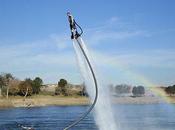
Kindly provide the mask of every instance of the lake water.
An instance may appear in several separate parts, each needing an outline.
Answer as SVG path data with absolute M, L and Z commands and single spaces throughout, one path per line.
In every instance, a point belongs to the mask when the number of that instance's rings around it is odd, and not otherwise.
M 87 106 L 50 106 L 48 107 L 23 108 L 20 108 L 0 109 L 0 130 L 20 130 L 20 129 L 17 124 L 22 124 L 25 126 L 31 126 L 37 130 L 61 130 L 76 118 L 87 109 Z M 163 104 L 154 104 L 150 105 L 115 105 L 114 108 L 114 115 L 119 128 L 119 130 L 174 130 L 175 128 L 175 105 Z M 94 116 L 90 115 L 87 118 L 78 125 L 71 130 L 98 130 L 93 117 Z

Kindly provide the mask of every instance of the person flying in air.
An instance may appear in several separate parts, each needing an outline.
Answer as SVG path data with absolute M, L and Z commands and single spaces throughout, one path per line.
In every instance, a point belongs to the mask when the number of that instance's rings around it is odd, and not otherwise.
M 76 27 L 76 23 L 73 17 L 70 13 L 71 12 L 67 12 L 68 20 L 70 24 L 71 35 L 71 39 L 74 39 L 79 37 L 79 34 Z

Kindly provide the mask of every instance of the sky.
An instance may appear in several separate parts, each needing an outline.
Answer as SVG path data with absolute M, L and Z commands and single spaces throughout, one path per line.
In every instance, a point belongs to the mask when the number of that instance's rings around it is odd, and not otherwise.
M 39 75 L 44 81 L 44 83 L 56 83 L 61 78 L 65 78 L 70 82 L 75 84 L 83 82 L 81 75 L 76 62 L 76 57 L 70 37 L 70 32 L 66 14 L 67 11 L 72 12 L 78 24 L 80 24 L 84 31 L 82 37 L 88 47 L 94 62 L 96 69 L 103 79 L 110 84 L 119 84 L 123 83 L 135 85 L 142 84 L 141 79 L 144 79 L 156 85 L 170 85 L 175 84 L 175 7 L 175 0 L 99 0 L 87 0 L 89 1 L 76 0 L 0 0 L 0 73 L 11 73 L 18 78 L 22 80 L 28 77 L 33 78 Z

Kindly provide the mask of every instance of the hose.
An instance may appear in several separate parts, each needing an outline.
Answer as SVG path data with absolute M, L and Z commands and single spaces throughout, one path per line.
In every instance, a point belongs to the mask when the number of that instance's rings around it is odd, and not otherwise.
M 79 28 L 81 32 L 82 33 L 78 33 L 79 37 L 80 36 L 83 34 L 83 30 L 79 24 L 74 20 L 74 22 Z
M 76 40 L 85 58 L 90 69 L 91 73 L 92 74 L 95 87 L 96 93 L 95 91 L 95 96 L 94 100 L 92 104 L 86 112 L 80 117 L 71 124 L 62 130 L 67 130 L 73 127 L 79 123 L 81 121 L 91 112 L 95 105 L 97 101 L 98 95 L 98 86 L 96 77 L 94 71 L 90 62 L 81 44 L 78 40 L 77 38 Z M 81 27 L 80 28 L 81 30 Z

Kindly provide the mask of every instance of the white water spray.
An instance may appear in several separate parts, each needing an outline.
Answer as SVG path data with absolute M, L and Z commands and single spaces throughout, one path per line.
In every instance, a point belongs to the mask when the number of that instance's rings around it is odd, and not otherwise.
M 94 112 L 96 122 L 99 129 L 102 130 L 118 130 L 116 124 L 115 119 L 114 121 L 113 113 L 110 101 L 110 96 L 108 88 L 100 82 L 99 78 L 94 68 L 98 84 L 99 93 L 97 102 L 95 108 L 95 114 Z M 77 57 L 78 64 L 84 80 L 85 82 L 86 88 L 89 95 L 92 100 L 94 99 L 95 93 L 95 88 L 94 83 L 90 69 L 84 56 L 76 41 L 73 41 L 73 44 Z M 94 67 L 92 63 L 93 63 L 90 56 L 87 48 L 84 42 L 81 38 L 76 39 L 81 43 L 83 49 L 92 65 L 93 69 Z

